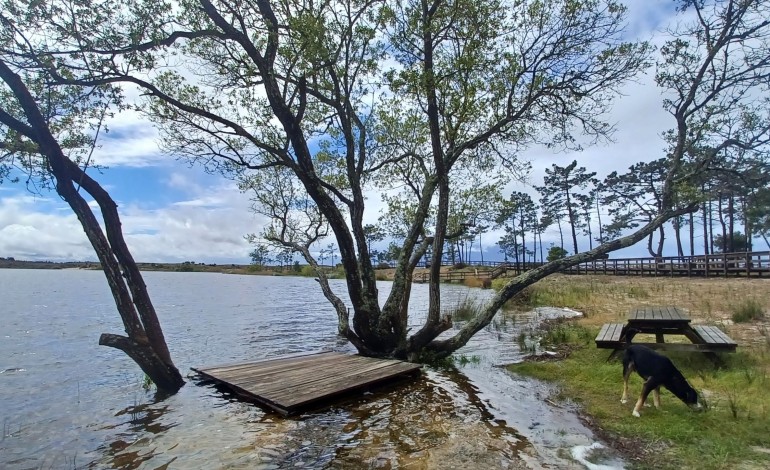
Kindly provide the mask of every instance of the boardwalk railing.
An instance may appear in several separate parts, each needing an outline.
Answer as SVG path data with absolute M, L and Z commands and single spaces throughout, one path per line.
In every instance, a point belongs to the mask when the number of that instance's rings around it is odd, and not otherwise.
M 753 277 L 770 276 L 770 251 L 754 252 L 724 253 L 679 257 L 661 257 L 602 259 L 580 264 L 563 270 L 563 274 L 590 274 L 643 276 L 696 277 L 720 277 L 734 276 Z M 463 281 L 468 278 L 493 279 L 502 276 L 510 277 L 542 265 L 542 263 L 516 263 L 497 262 L 492 269 L 481 266 L 468 270 L 450 270 L 441 273 L 441 280 L 445 282 Z M 414 282 L 427 282 L 430 278 L 429 273 L 421 273 L 414 276 Z
M 758 252 L 720 253 L 715 254 L 679 257 L 635 258 L 604 259 L 576 265 L 561 272 L 567 274 L 597 274 L 680 277 L 743 276 L 749 277 L 770 275 L 770 251 Z

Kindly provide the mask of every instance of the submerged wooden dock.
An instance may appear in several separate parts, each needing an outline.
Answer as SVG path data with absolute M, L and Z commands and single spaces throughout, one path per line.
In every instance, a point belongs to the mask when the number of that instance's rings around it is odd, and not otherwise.
M 273 359 L 218 366 L 191 368 L 204 377 L 227 387 L 247 399 L 260 403 L 285 415 L 293 414 L 312 406 L 318 406 L 322 402 L 372 385 L 381 383 L 408 374 L 419 374 L 421 365 L 395 360 L 370 358 L 356 355 L 333 352 L 325 352 L 315 354 L 277 358 Z

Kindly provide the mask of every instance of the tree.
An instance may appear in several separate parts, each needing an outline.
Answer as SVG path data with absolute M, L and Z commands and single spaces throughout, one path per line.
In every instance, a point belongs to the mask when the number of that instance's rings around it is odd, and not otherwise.
M 382 228 L 376 225 L 370 224 L 366 224 L 363 228 L 368 250 L 372 259 L 378 259 L 378 251 L 372 249 L 372 243 L 380 242 L 384 240 L 386 235 Z
M 736 232 L 732 234 L 733 241 L 731 246 L 727 241 L 723 240 L 723 235 L 718 235 L 715 240 L 715 244 L 718 248 L 717 251 L 725 253 L 740 252 L 748 251 L 748 245 L 746 237 L 742 232 Z M 724 247 L 728 248 L 728 251 L 723 251 L 722 248 Z
M 731 1 L 680 2 L 681 10 L 694 10 L 696 21 L 671 32 L 673 37 L 661 50 L 663 59 L 655 79 L 666 95 L 664 106 L 675 119 L 678 126 L 666 134 L 671 151 L 682 156 L 682 170 L 679 175 L 668 173 L 665 182 L 677 190 L 664 195 L 663 205 L 683 196 L 703 201 L 704 243 L 712 240 L 711 201 L 709 194 L 715 189 L 708 176 L 712 171 L 740 167 L 741 160 L 761 161 L 767 159 L 767 145 L 770 141 L 770 116 L 768 112 L 767 79 L 770 74 L 770 45 L 768 41 L 770 22 L 765 13 L 769 5 L 765 0 Z M 705 245 L 706 253 L 713 252 L 713 246 Z M 691 197 L 700 190 L 700 197 Z
M 666 157 L 649 162 L 640 162 L 629 167 L 628 172 L 621 174 L 613 172 L 606 177 L 601 186 L 603 194 L 602 201 L 604 205 L 609 207 L 609 214 L 613 219 L 606 229 L 609 233 L 615 233 L 626 228 L 631 228 L 653 219 L 661 211 L 664 185 L 669 163 Z M 664 226 L 662 224 L 658 229 L 659 238 L 657 248 L 653 249 L 653 234 L 648 235 L 647 248 L 652 257 L 661 257 L 665 236 Z
M 261 269 L 272 261 L 270 257 L 270 251 L 268 247 L 259 243 L 249 254 L 252 264 Z M 252 243 L 258 243 L 253 239 L 249 240 Z
M 534 232 L 537 224 L 537 215 L 535 205 L 531 198 L 528 194 L 521 192 L 513 192 L 508 200 L 503 203 L 498 213 L 496 222 L 500 225 L 504 225 L 506 233 L 498 244 L 502 247 L 505 246 L 504 251 L 506 255 L 511 254 L 519 269 L 519 261 L 526 262 L 525 256 L 527 240 L 526 236 L 527 232 Z M 533 246 L 535 240 L 533 235 Z
M 547 261 L 552 262 L 558 260 L 563 259 L 568 256 L 569 253 L 564 249 L 560 247 L 552 245 L 548 250 Z
M 579 253 L 576 230 L 581 226 L 581 199 L 578 192 L 585 189 L 593 180 L 596 172 L 587 172 L 586 167 L 577 167 L 576 160 L 564 168 L 552 163 L 551 169 L 545 169 L 544 186 L 538 190 L 546 196 L 545 202 L 550 206 L 563 208 L 566 212 L 572 235 L 574 253 Z
M 53 188 L 75 213 L 99 260 L 123 323 L 126 335 L 103 333 L 99 339 L 99 344 L 119 349 L 133 359 L 161 392 L 176 393 L 185 383 L 172 360 L 155 310 L 140 272 L 123 237 L 117 205 L 106 190 L 87 172 L 91 153 L 109 105 L 120 106 L 120 97 L 112 87 L 103 86 L 84 89 L 73 86 L 51 86 L 49 78 L 32 56 L 27 55 L 23 44 L 16 43 L 19 33 L 28 32 L 30 27 L 19 17 L 11 19 L 3 14 L 0 19 L 3 25 L 0 42 L 0 148 L 3 152 L 0 161 L 8 173 L 12 167 L 28 175 L 27 181 L 37 190 Z M 102 216 L 103 230 L 84 194 L 91 197 L 98 205 Z
M 770 248 L 770 188 L 766 187 L 758 190 L 751 196 L 746 212 L 749 223 L 753 230 L 762 237 L 769 250 Z
M 101 15 L 102 8 L 86 8 L 38 35 L 55 34 L 57 40 L 44 43 L 52 74 L 61 82 L 86 85 L 126 82 L 140 87 L 149 101 L 144 110 L 161 126 L 168 150 L 231 174 L 278 171 L 297 183 L 295 200 L 304 200 L 333 232 L 345 272 L 347 299 L 354 314 L 350 325 L 346 304 L 319 277 L 323 291 L 338 313 L 338 329 L 362 354 L 406 358 L 448 356 L 489 323 L 505 301 L 525 287 L 554 272 L 636 243 L 669 219 L 696 207 L 677 208 L 674 198 L 685 154 L 712 143 L 707 126 L 692 140 L 690 118 L 721 93 L 707 95 L 694 108 L 692 94 L 705 84 L 715 56 L 710 51 L 695 65 L 704 72 L 668 80 L 659 73 L 661 85 L 682 85 L 685 92 L 666 101 L 678 124 L 669 136 L 669 162 L 659 214 L 632 234 L 529 271 L 509 281 L 476 316 L 447 338 L 437 339 L 453 325 L 442 312 L 438 273 L 447 237 L 452 190 L 469 171 L 517 170 L 516 151 L 534 143 L 572 149 L 578 132 L 593 140 L 605 138 L 612 128 L 601 119 L 618 87 L 646 65 L 649 46 L 621 42 L 625 9 L 613 1 L 522 1 L 509 5 L 479 0 L 448 0 L 393 2 L 236 2 L 203 0 L 170 6 L 152 3 L 129 9 L 107 0 L 105 10 L 122 14 Z M 384 185 L 401 195 L 407 228 L 402 234 L 392 290 L 383 304 L 379 304 L 376 280 L 364 233 L 365 189 Z M 430 256 L 429 306 L 424 324 L 409 334 L 407 311 L 413 271 L 423 256 Z M 280 213 L 273 221 L 273 241 L 301 249 L 307 240 L 291 239 Z M 177 71 L 155 68 L 181 53 L 191 57 L 195 70 Z M 678 57 L 667 57 L 660 70 L 675 76 Z M 302 251 L 312 266 L 312 255 Z

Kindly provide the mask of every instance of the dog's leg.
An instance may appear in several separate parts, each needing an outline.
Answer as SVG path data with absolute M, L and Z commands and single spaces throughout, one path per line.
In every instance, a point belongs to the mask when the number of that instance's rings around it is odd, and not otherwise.
M 645 382 L 642 389 L 642 392 L 633 410 L 632 415 L 636 417 L 640 417 L 641 416 L 639 412 L 646 400 L 650 392 L 659 386 L 658 382 L 657 384 L 651 376 Z
M 658 387 L 653 390 L 653 399 L 655 408 L 658 409 L 660 408 L 660 387 Z
M 631 374 L 634 370 L 634 362 L 629 363 L 624 365 L 623 378 L 623 391 L 621 399 L 621 403 L 625 404 L 628 400 L 627 401 L 628 389 L 628 382 Z

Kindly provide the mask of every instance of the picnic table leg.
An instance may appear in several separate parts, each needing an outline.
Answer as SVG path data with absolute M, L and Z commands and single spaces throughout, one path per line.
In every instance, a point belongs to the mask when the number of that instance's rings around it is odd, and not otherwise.
M 704 353 L 714 364 L 717 368 L 721 368 L 724 364 L 722 360 L 719 356 L 719 355 L 713 352 L 704 352 Z
M 609 355 L 606 361 L 607 362 L 608 362 L 616 356 L 616 355 L 621 349 L 617 348 L 619 349 L 613 349 L 611 353 Z
M 706 344 L 705 340 L 691 327 L 688 326 L 683 332 L 686 337 L 691 340 L 692 344 Z M 724 364 L 720 356 L 714 352 L 708 351 L 704 351 L 703 354 L 713 362 L 715 366 L 719 368 L 724 365 Z
M 664 335 L 661 333 L 656 333 L 656 342 L 659 343 L 664 343 Z
M 635 330 L 627 328 L 627 326 L 624 326 L 620 337 L 620 341 L 624 343 L 630 343 L 632 338 L 636 334 Z M 620 347 L 613 349 L 606 361 L 609 362 L 614 357 L 621 351 L 625 349 L 625 347 Z

